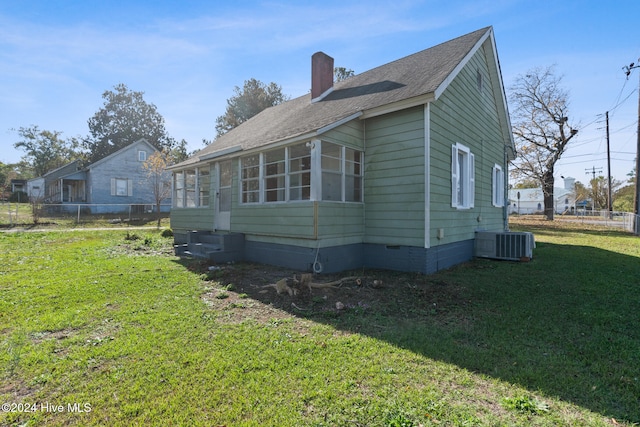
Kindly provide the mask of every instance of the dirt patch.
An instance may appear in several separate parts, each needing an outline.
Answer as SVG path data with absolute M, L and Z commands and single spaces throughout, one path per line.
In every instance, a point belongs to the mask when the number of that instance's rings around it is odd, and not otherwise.
M 331 275 L 317 275 L 312 277 L 312 287 L 301 283 L 301 272 L 263 265 L 246 263 L 210 267 L 203 262 L 191 264 L 190 269 L 201 274 L 204 281 L 205 291 L 202 296 L 205 302 L 218 313 L 220 318 L 232 322 L 239 322 L 250 319 L 262 322 L 294 316 L 314 319 L 318 317 L 330 318 L 356 314 L 367 315 L 390 316 L 416 320 L 423 318 L 464 316 L 464 306 L 470 304 L 464 287 L 432 278 L 423 274 L 389 272 L 384 270 L 370 270 Z M 279 290 L 275 284 L 285 278 L 288 288 Z

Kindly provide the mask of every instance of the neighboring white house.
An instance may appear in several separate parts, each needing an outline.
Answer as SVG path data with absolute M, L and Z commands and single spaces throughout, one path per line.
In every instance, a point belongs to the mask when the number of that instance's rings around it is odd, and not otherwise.
M 509 213 L 529 214 L 536 213 L 542 213 L 544 210 L 544 196 L 541 188 L 528 188 L 524 189 L 509 189 Z M 575 210 L 575 193 L 574 189 L 575 183 L 575 178 L 568 177 L 564 179 L 564 187 L 554 187 L 554 212 L 559 214 L 568 213 L 573 213 Z
M 28 195 L 31 200 L 39 200 L 43 198 L 44 194 L 44 183 L 45 181 L 43 177 L 34 178 L 27 180 L 26 191 Z

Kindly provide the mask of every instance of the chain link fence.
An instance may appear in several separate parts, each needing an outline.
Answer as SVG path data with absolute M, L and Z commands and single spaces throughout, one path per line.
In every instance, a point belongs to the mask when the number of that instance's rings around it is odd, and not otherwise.
M 555 214 L 556 219 L 575 222 L 584 224 L 605 226 L 624 230 L 640 236 L 640 216 L 633 213 L 603 210 L 597 210 L 585 209 L 579 210 L 569 213 Z M 529 211 L 522 209 L 519 215 L 540 215 L 543 213 L 533 209 Z M 515 211 L 510 214 L 515 214 Z
M 0 224 L 11 226 L 18 224 L 40 224 L 60 222 L 82 223 L 87 222 L 101 222 L 110 224 L 129 223 L 143 223 L 155 221 L 160 217 L 165 218 L 169 217 L 171 205 L 167 204 L 161 204 L 159 212 L 155 204 L 77 204 L 69 203 L 59 204 L 31 203 L 3 203 L 0 207 Z

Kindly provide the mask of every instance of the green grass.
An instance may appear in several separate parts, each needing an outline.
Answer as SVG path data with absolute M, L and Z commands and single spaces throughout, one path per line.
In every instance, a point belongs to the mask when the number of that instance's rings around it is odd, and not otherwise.
M 479 260 L 430 276 L 384 272 L 366 272 L 384 278 L 385 289 L 368 291 L 369 303 L 343 310 L 294 310 L 288 297 L 250 291 L 248 275 L 262 266 L 236 265 L 232 277 L 223 271 L 204 274 L 199 263 L 182 260 L 169 255 L 171 241 L 152 231 L 111 231 L 0 233 L 3 261 L 0 267 L 0 401 L 21 412 L 0 412 L 0 425 L 33 426 L 145 426 L 149 425 L 230 426 L 481 426 L 632 425 L 640 422 L 640 239 L 604 229 L 578 230 L 566 224 L 524 222 L 513 227 L 535 231 L 537 243 L 533 262 L 519 263 Z M 318 295 L 308 304 L 319 308 L 323 301 Z

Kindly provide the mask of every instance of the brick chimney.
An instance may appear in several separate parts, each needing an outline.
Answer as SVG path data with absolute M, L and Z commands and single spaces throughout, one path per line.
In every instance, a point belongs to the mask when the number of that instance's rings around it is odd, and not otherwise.
M 311 94 L 312 102 L 320 100 L 326 92 L 333 88 L 333 81 L 334 59 L 322 52 L 318 52 L 312 55 L 312 85 Z

